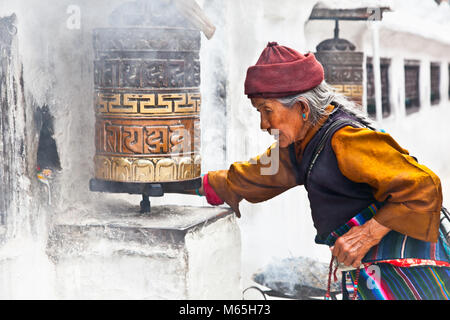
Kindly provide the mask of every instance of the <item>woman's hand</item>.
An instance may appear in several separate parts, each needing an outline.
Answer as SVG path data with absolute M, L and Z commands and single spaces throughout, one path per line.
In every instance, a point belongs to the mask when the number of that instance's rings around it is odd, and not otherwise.
M 359 267 L 363 258 L 369 250 L 370 248 L 379 243 L 384 236 L 391 230 L 380 224 L 373 218 L 361 226 L 354 226 L 345 234 L 337 239 L 334 246 L 330 248 L 332 251 L 332 255 L 337 258 L 338 262 L 342 263 L 347 266 Z

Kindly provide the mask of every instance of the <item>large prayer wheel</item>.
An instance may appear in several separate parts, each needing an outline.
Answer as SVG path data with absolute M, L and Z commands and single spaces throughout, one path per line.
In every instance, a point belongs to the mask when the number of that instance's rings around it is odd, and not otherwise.
M 166 182 L 191 179 L 200 176 L 200 89 L 200 64 L 199 60 L 200 38 L 199 31 L 176 28 L 114 28 L 94 30 L 94 47 L 96 51 L 95 72 L 96 149 L 95 162 L 95 177 L 99 179 L 124 182 Z
M 200 41 L 200 31 L 188 26 L 167 24 L 164 15 L 171 13 L 158 7 L 162 12 L 144 12 L 141 8 L 133 7 L 134 12 L 123 14 L 124 6 L 115 11 L 127 20 L 131 17 L 137 21 L 150 23 L 126 25 L 120 27 L 94 29 L 93 40 L 95 53 L 94 72 L 95 96 L 95 146 L 94 169 L 95 179 L 91 180 L 91 191 L 100 191 L 152 194 L 142 187 L 148 184 L 157 184 L 162 191 L 164 184 L 177 185 L 179 190 L 197 188 L 200 184 L 201 163 L 200 156 L 200 63 L 199 59 Z M 168 3 L 166 8 L 171 9 Z

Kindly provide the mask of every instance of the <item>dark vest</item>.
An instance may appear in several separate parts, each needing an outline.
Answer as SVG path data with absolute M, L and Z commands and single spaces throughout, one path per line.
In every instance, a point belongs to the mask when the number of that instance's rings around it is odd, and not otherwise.
M 297 183 L 305 185 L 307 191 L 311 209 L 313 222 L 317 232 L 316 242 L 320 242 L 320 240 L 327 237 L 329 233 L 345 223 L 352 218 L 363 209 L 376 201 L 373 195 L 373 191 L 369 185 L 362 183 L 356 183 L 346 178 L 339 169 L 336 157 L 331 145 L 331 138 L 335 132 L 345 126 L 362 127 L 357 119 L 337 108 L 329 117 L 305 148 L 301 163 L 297 163 L 294 152 L 294 144 L 289 145 L 291 160 L 297 169 L 296 172 Z M 308 170 L 316 147 L 330 125 L 339 119 L 348 119 L 349 123 L 340 125 L 331 130 L 330 134 L 326 140 L 323 148 L 307 178 Z

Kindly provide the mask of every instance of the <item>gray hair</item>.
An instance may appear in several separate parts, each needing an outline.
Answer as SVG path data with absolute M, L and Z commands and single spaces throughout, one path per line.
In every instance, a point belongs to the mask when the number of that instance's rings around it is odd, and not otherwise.
M 285 106 L 290 108 L 297 102 L 301 100 L 306 100 L 310 108 L 310 113 L 309 120 L 314 126 L 318 123 L 322 117 L 330 114 L 336 111 L 336 107 L 332 112 L 327 111 L 327 107 L 332 103 L 339 105 L 340 109 L 353 116 L 366 126 L 370 128 L 375 128 L 374 121 L 367 116 L 357 105 L 342 94 L 337 92 L 335 88 L 329 85 L 324 80 L 320 85 L 306 92 L 281 98 L 277 98 L 278 101 Z

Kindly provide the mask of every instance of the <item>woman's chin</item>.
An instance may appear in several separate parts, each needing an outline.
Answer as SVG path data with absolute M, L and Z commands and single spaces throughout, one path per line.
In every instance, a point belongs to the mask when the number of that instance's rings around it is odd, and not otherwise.
M 280 137 L 279 142 L 279 147 L 281 148 L 285 148 L 289 146 L 289 142 L 287 140 Z

